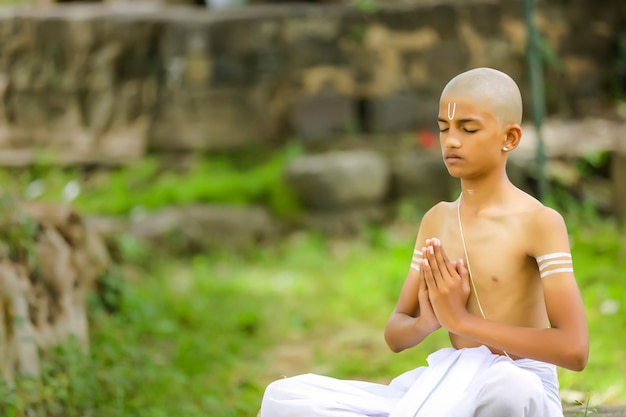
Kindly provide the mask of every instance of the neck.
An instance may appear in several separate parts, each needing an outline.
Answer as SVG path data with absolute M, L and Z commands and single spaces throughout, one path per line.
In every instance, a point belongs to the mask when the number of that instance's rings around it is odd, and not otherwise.
M 505 194 L 512 189 L 512 184 L 504 172 L 503 175 L 491 178 L 471 179 L 462 179 L 461 182 L 462 197 L 461 197 L 463 206 L 473 211 L 477 211 L 497 205 L 504 199 Z

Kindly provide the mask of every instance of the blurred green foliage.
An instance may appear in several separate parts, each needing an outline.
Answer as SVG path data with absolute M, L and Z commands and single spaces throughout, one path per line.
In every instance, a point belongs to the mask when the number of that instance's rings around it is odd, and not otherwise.
M 285 147 L 282 151 L 270 153 L 263 151 L 244 153 L 235 157 L 227 154 L 189 158 L 181 155 L 178 161 L 147 157 L 129 166 L 113 168 L 108 171 L 72 168 L 62 170 L 50 165 L 42 164 L 26 169 L 0 170 L 0 181 L 6 193 L 22 196 L 27 199 L 46 201 L 70 201 L 81 213 L 104 215 L 131 215 L 136 212 L 157 210 L 164 207 L 197 203 L 262 204 L 277 215 L 288 218 L 297 215 L 299 209 L 297 200 L 282 180 L 286 162 L 302 151 L 297 145 Z
M 155 255 L 148 246 L 126 235 L 120 236 L 117 244 L 121 262 L 98 280 L 100 292 L 89 300 L 91 337 L 90 353 L 84 355 L 73 342 L 47 354 L 40 379 L 19 378 L 12 384 L 0 384 L 0 416 L 187 416 L 241 417 L 256 415 L 265 385 L 284 375 L 314 372 L 341 378 L 363 379 L 385 383 L 403 371 L 422 365 L 429 353 L 449 343 L 443 331 L 436 332 L 417 348 L 393 355 L 383 342 L 382 331 L 402 286 L 421 213 L 408 203 L 397 206 L 398 222 L 383 228 L 364 228 L 358 237 L 350 239 L 328 238 L 312 233 L 294 234 L 277 244 L 240 253 L 227 252 L 183 258 Z M 171 160 L 148 158 L 133 166 L 101 172 L 88 169 L 57 169 L 43 165 L 25 170 L 0 171 L 0 180 L 6 196 L 15 193 L 34 199 L 51 201 L 70 200 L 82 213 L 126 215 L 172 205 L 205 202 L 241 204 L 262 203 L 281 216 L 293 215 L 300 209 L 282 181 L 286 162 L 303 151 L 295 146 L 273 155 L 258 152 L 232 158 L 228 155 Z M 588 394 L 591 403 L 626 403 L 625 362 L 626 290 L 621 280 L 626 267 L 626 239 L 614 222 L 600 218 L 593 206 L 581 203 L 564 192 L 555 197 L 555 204 L 565 215 L 570 232 L 576 272 L 588 314 L 591 338 L 591 357 L 587 369 L 581 373 L 559 370 L 562 388 Z M 606 154 L 590 155 L 578 166 L 582 176 L 596 175 L 606 164 Z M 29 236 L 27 227 L 20 241 Z
M 0 387 L 0 414 L 8 416 L 193 416 L 231 417 L 256 415 L 265 385 L 285 374 L 316 372 L 332 376 L 385 382 L 404 371 L 422 365 L 429 352 L 449 344 L 443 330 L 431 335 L 420 347 L 395 355 L 384 346 L 382 331 L 399 293 L 411 254 L 419 214 L 404 209 L 405 216 L 412 216 L 384 229 L 364 229 L 360 236 L 350 239 L 330 239 L 311 233 L 294 235 L 279 244 L 243 254 L 226 252 L 183 259 L 170 258 L 150 259 L 150 252 L 131 247 L 129 253 L 142 267 L 130 274 L 127 285 L 122 286 L 117 312 L 111 315 L 102 303 L 91 303 L 91 351 L 84 356 L 71 344 L 50 354 L 40 380 L 23 379 Z M 591 337 L 591 354 L 588 368 L 581 373 L 560 370 L 561 388 L 589 394 L 591 403 L 626 403 L 625 359 L 626 291 L 622 281 L 626 265 L 626 237 L 609 221 L 574 212 L 567 215 L 577 276 L 587 310 Z

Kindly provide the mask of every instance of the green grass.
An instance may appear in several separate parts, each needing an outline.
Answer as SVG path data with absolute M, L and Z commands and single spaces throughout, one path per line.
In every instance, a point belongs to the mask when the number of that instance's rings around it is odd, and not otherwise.
M 383 341 L 381 332 L 398 295 L 410 257 L 416 227 L 412 222 L 381 229 L 365 230 L 360 237 L 348 240 L 328 239 L 312 234 L 295 235 L 281 243 L 246 253 L 219 253 L 187 259 L 166 259 L 144 255 L 144 267 L 129 269 L 117 313 L 110 315 L 93 303 L 91 351 L 87 358 L 70 349 L 60 350 L 51 356 L 41 381 L 22 380 L 14 387 L 0 392 L 0 411 L 6 416 L 200 416 L 228 417 L 256 415 L 265 385 L 284 375 L 312 372 L 343 378 L 355 378 L 384 382 L 404 371 L 422 365 L 428 353 L 449 343 L 442 330 L 429 337 L 421 346 L 400 354 L 390 353 Z M 576 269 L 588 314 L 591 336 L 591 356 L 587 369 L 581 373 L 559 371 L 563 389 L 586 392 L 592 404 L 626 403 L 625 322 L 626 290 L 622 283 L 626 262 L 626 240 L 610 222 L 595 219 L 591 224 L 573 217 L 570 228 Z
M 186 416 L 239 417 L 256 415 L 265 385 L 285 375 L 312 372 L 343 378 L 358 378 L 385 383 L 402 372 L 424 364 L 427 354 L 449 343 L 443 330 L 431 335 L 418 347 L 396 355 L 386 347 L 381 333 L 399 293 L 411 255 L 418 217 L 410 206 L 400 206 L 401 221 L 384 229 L 366 229 L 354 239 L 329 239 L 310 233 L 296 234 L 279 243 L 243 253 L 214 253 L 192 258 L 176 258 L 154 253 L 127 236 L 120 236 L 120 249 L 127 262 L 122 280 L 118 270 L 103 280 L 105 289 L 99 300 L 91 300 L 91 353 L 82 356 L 70 345 L 48 354 L 41 379 L 18 379 L 13 386 L 0 385 L 0 414 L 8 416 L 112 416 Z M 132 216 L 133 212 L 157 210 L 170 205 L 209 202 L 265 205 L 284 219 L 298 214 L 299 207 L 281 180 L 286 162 L 301 149 L 288 146 L 284 152 L 269 155 L 257 154 L 234 160 L 227 157 L 198 157 L 185 164 L 172 164 L 162 159 L 148 158 L 132 166 L 107 172 L 38 166 L 25 170 L 0 171 L 3 192 L 53 202 L 62 201 L 67 184 L 74 182 L 80 187 L 72 203 L 84 214 Z M 562 388 L 584 393 L 591 404 L 626 403 L 626 332 L 626 288 L 622 283 L 626 268 L 626 236 L 612 222 L 598 218 L 590 207 L 579 207 L 570 199 L 562 199 L 570 232 L 575 266 L 589 321 L 592 349 L 588 368 L 581 373 L 558 370 Z
M 280 217 L 293 217 L 300 211 L 296 200 L 284 183 L 283 175 L 287 162 L 302 151 L 297 145 L 288 145 L 279 152 L 270 153 L 264 150 L 236 155 L 200 155 L 192 157 L 169 158 L 146 157 L 132 165 L 104 170 L 94 170 L 87 168 L 60 168 L 43 164 L 23 169 L 0 169 L 0 181 L 3 191 L 30 200 L 55 202 L 69 201 L 83 214 L 128 216 L 138 212 L 155 211 L 168 206 L 201 203 L 219 203 L 240 205 L 249 204 L 261 204 Z

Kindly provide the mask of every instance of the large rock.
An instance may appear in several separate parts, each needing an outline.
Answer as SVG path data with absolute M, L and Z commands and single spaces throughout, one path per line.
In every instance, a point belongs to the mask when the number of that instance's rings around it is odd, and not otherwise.
M 221 205 L 195 205 L 191 206 L 168 208 L 153 214 L 147 215 L 133 224 L 131 228 L 131 234 L 137 238 L 145 240 L 174 252 L 199 252 L 211 249 L 248 249 L 271 238 L 278 233 L 278 226 L 266 210 L 259 207 L 244 207 Z
M 355 104 L 352 98 L 346 95 L 336 94 L 316 94 L 302 97 L 296 100 L 292 107 L 291 116 L 291 122 L 294 130 L 297 136 L 305 140 L 327 139 L 334 135 L 344 133 L 357 125 L 355 108 Z
M 379 2 L 376 12 L 364 13 L 342 1 L 335 4 L 252 5 L 214 10 L 203 7 L 185 7 L 189 0 L 142 0 L 133 1 L 109 0 L 111 4 L 78 4 L 43 7 L 4 7 L 0 12 L 0 164 L 22 165 L 36 162 L 38 150 L 68 163 L 131 162 L 148 148 L 168 150 L 228 150 L 296 135 L 316 139 L 331 138 L 344 128 L 384 132 L 433 126 L 439 94 L 447 81 L 465 67 L 488 66 L 504 70 L 517 80 L 525 97 L 529 95 L 524 57 L 526 36 L 522 10 L 493 0 L 426 2 L 418 0 Z M 611 114 L 606 86 L 617 85 L 624 72 L 616 68 L 614 47 L 624 24 L 624 0 L 610 0 L 600 9 L 592 0 L 582 0 L 573 5 L 539 1 L 537 19 L 549 49 L 560 59 L 546 70 L 547 100 L 551 111 L 572 115 Z M 585 29 L 588 36 L 578 36 Z
M 87 303 L 87 296 L 97 294 L 100 285 L 99 278 L 110 272 L 111 260 L 100 236 L 90 228 L 70 206 L 25 202 L 13 204 L 6 200 L 0 228 L 0 285 L 0 307 L 4 317 L 0 325 L 0 348 L 3 353 L 0 363 L 0 374 L 10 381 L 16 372 L 37 377 L 40 371 L 40 356 L 74 337 L 86 351 L 89 346 L 89 325 Z
M 145 152 L 150 115 L 157 98 L 154 53 L 155 22 L 145 18 L 145 12 L 130 8 L 122 15 L 101 6 L 82 5 L 73 7 L 62 6 L 46 8 L 6 8 L 0 14 L 0 32 L 3 44 L 3 55 L 0 61 L 0 124 L 0 165 L 27 165 L 35 163 L 43 157 L 48 162 L 58 162 L 67 164 L 94 163 L 122 163 L 135 160 Z
M 389 169 L 387 161 L 380 155 L 374 152 L 366 151 L 337 151 L 294 159 L 286 169 L 286 180 L 307 207 L 314 210 L 329 210 L 379 204 L 384 200 L 388 193 L 389 181 Z
M 439 201 L 454 198 L 453 191 L 458 184 L 458 180 L 450 176 L 439 152 L 423 150 L 417 150 L 396 155 L 391 159 L 393 197 L 401 199 L 407 199 L 415 201 L 421 206 L 428 207 Z
M 267 125 L 261 115 L 261 106 L 245 91 L 232 90 L 168 91 L 162 95 L 167 98 L 159 105 L 151 132 L 150 148 L 159 151 L 185 150 L 190 151 L 211 151 L 241 148 L 255 144 L 267 137 Z
M 307 230 L 311 230 L 334 236 L 349 235 L 354 235 L 363 231 L 364 227 L 374 224 L 382 224 L 390 220 L 390 212 L 383 206 L 375 205 L 373 206 L 366 206 L 340 209 L 338 210 L 310 212 L 305 215 L 302 224 Z

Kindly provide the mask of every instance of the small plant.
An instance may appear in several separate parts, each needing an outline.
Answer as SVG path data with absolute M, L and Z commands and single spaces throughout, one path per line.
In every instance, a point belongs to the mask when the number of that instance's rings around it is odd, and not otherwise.
M 379 10 L 379 5 L 378 0 L 352 0 L 351 3 L 354 8 L 359 11 L 365 13 L 373 13 Z
M 181 168 L 172 168 L 165 159 L 154 156 L 147 157 L 132 165 L 115 169 L 94 171 L 75 169 L 64 170 L 40 164 L 29 169 L 0 171 L 0 181 L 9 191 L 26 199 L 40 201 L 69 201 L 82 213 L 87 214 L 129 216 L 146 211 L 154 211 L 168 206 L 201 203 L 256 204 L 264 205 L 277 215 L 288 218 L 297 216 L 300 211 L 297 200 L 283 180 L 284 168 L 289 159 L 302 152 L 298 146 L 291 145 L 278 152 L 255 151 L 253 157 L 244 153 L 236 157 L 228 154 L 204 156 Z

